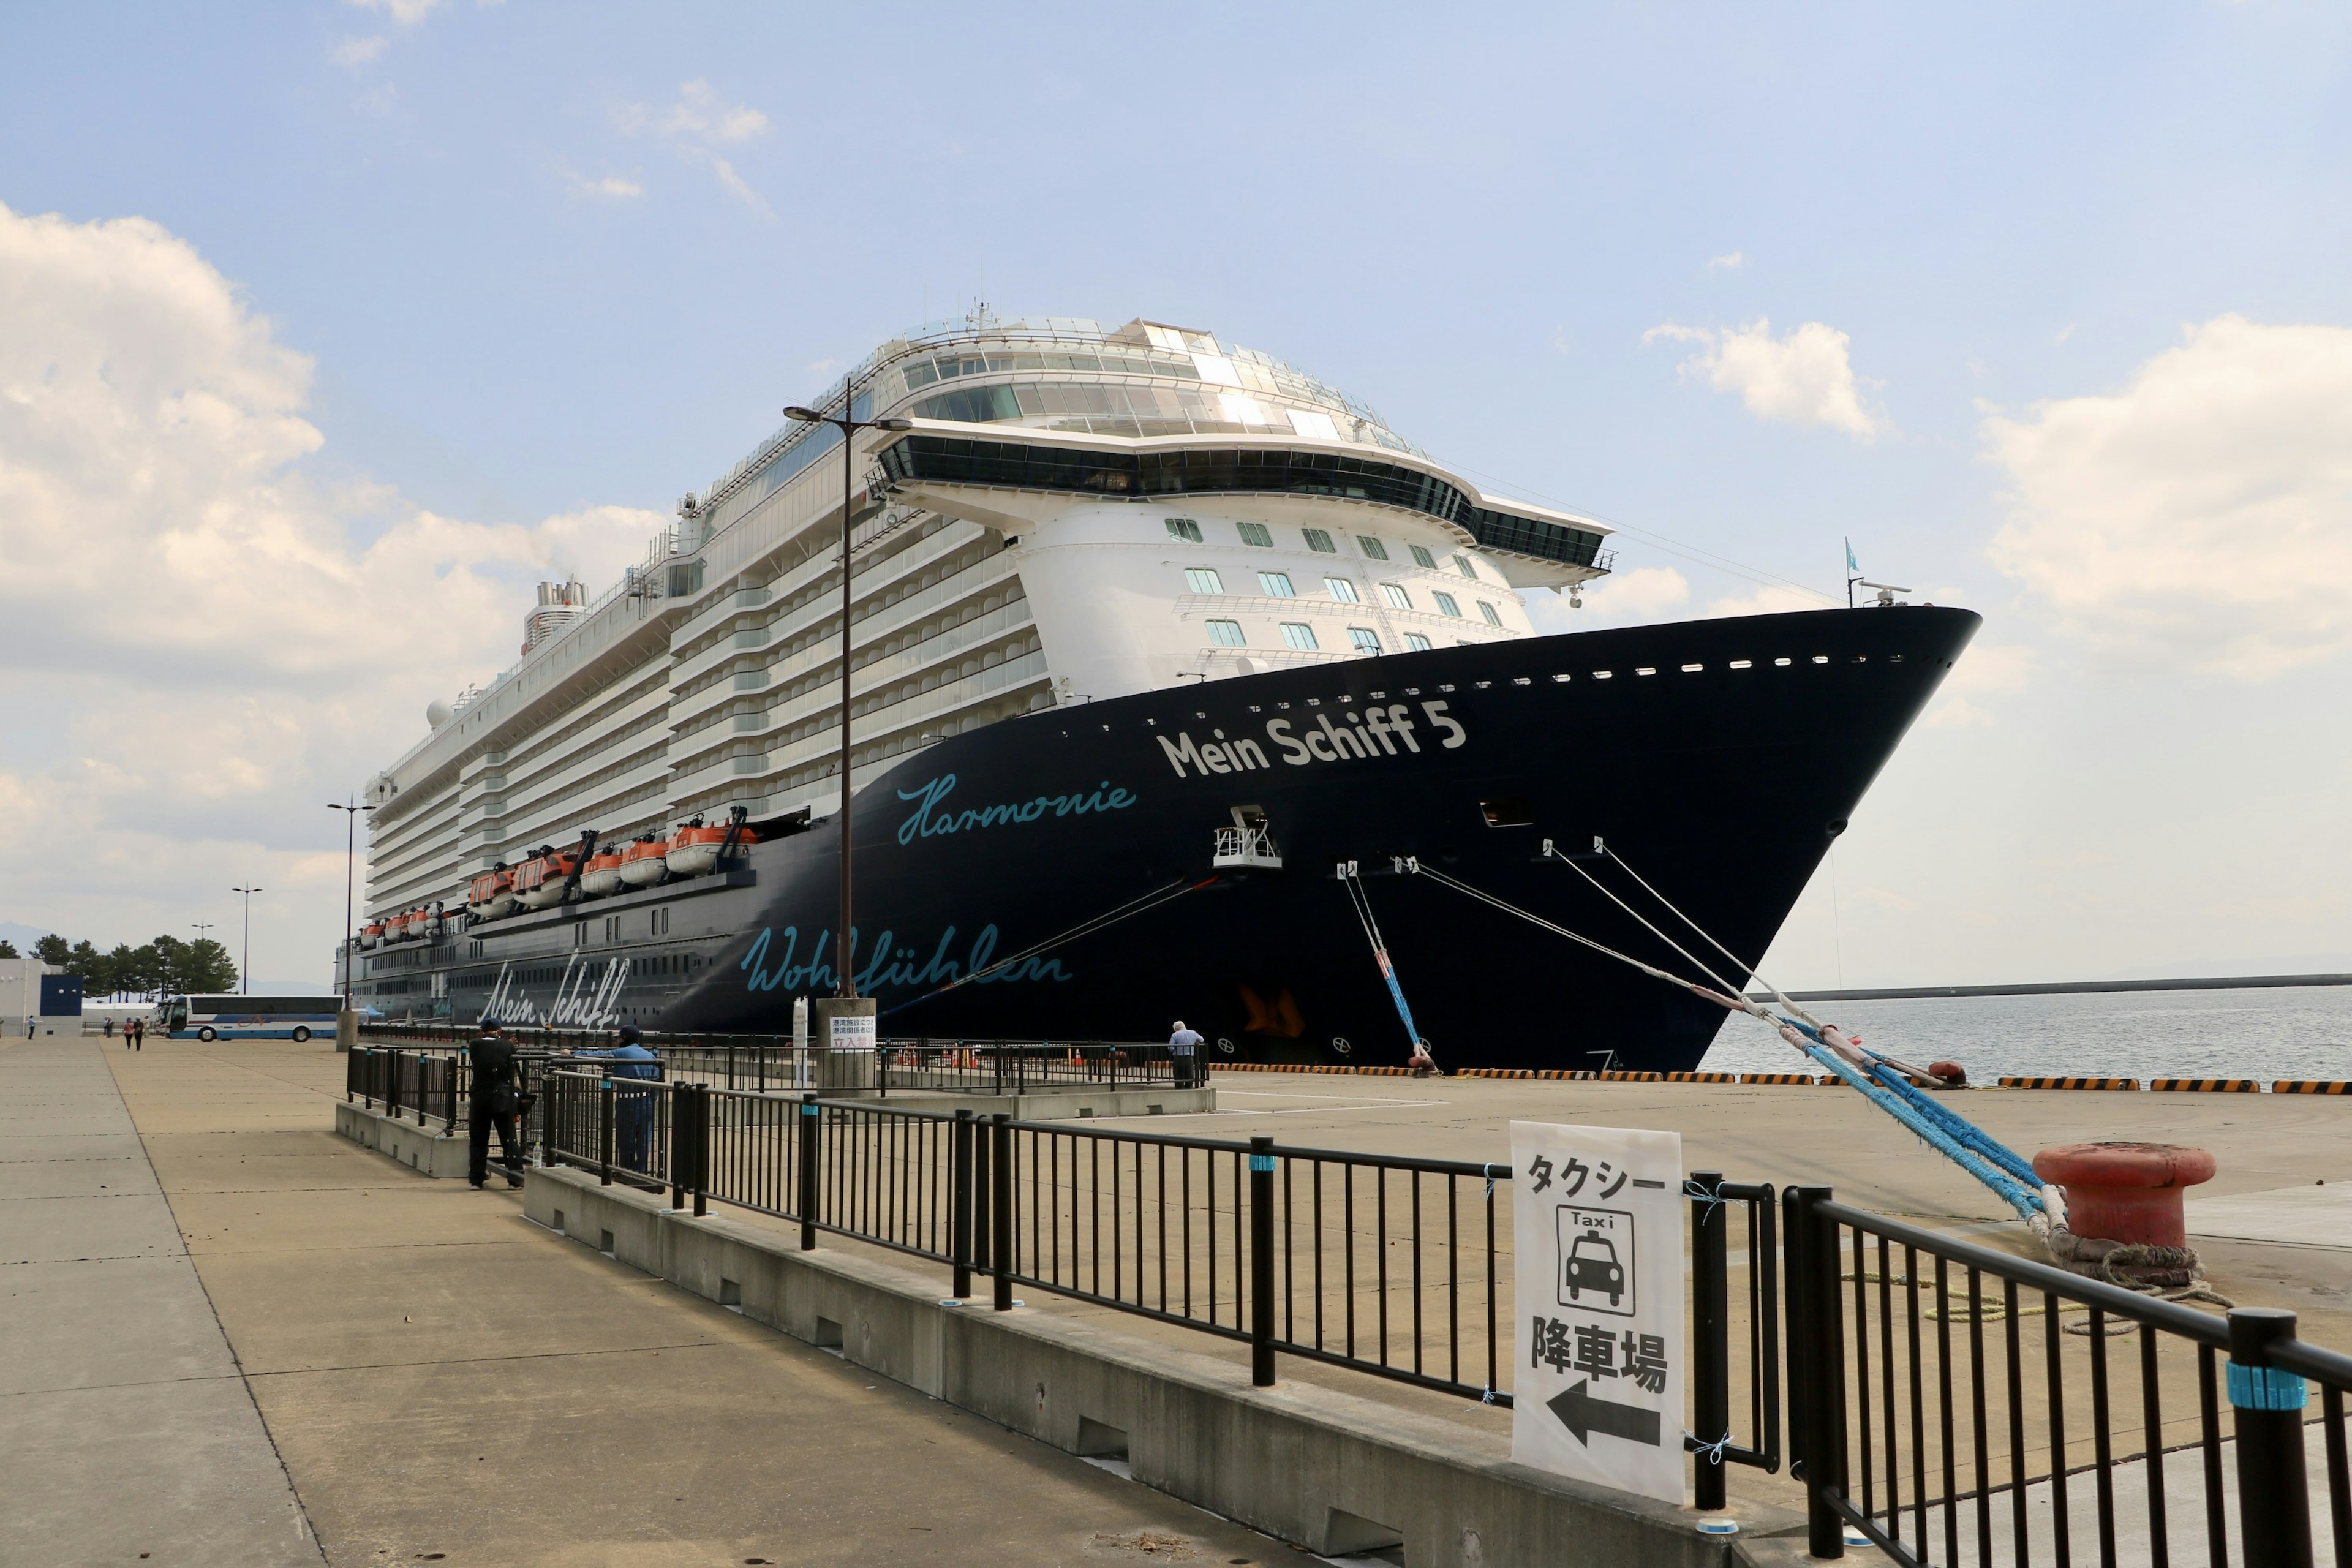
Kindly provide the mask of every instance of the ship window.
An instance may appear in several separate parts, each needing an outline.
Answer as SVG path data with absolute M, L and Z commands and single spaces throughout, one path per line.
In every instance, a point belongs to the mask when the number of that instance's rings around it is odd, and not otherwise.
M 1434 568 L 1434 562 L 1432 553 L 1423 546 L 1415 544 L 1408 546 L 1416 563 L 1424 568 Z
M 1313 627 L 1305 623 L 1281 623 L 1281 631 L 1286 647 L 1299 650 L 1316 650 L 1318 647 Z
M 1460 619 L 1462 613 L 1454 596 L 1444 592 L 1436 592 L 1433 595 L 1438 608 L 1443 615 Z
M 1329 595 L 1335 601 L 1349 604 L 1361 603 L 1351 580 L 1342 577 L 1326 577 L 1325 582 Z
M 1256 574 L 1262 594 L 1270 596 L 1291 598 L 1297 595 L 1289 574 L 1279 572 L 1261 572 Z
M 1488 827 L 1499 827 L 1532 825 L 1533 820 L 1530 804 L 1526 797 L 1503 797 L 1481 802 L 1481 810 Z
M 1173 538 L 1193 543 L 1202 542 L 1202 535 L 1199 523 L 1195 520 L 1171 517 L 1164 520 L 1167 531 Z
M 1464 555 L 1456 554 L 1452 557 L 1454 563 L 1463 576 L 1475 580 L 1476 574 L 1470 559 Z
M 1397 584 L 1385 582 L 1380 584 L 1383 597 L 1391 608 L 1409 610 L 1413 607 L 1408 593 L 1402 586 Z
M 1478 605 L 1484 619 L 1489 625 L 1500 626 L 1502 622 L 1495 605 L 1488 602 L 1479 601 Z
M 1791 664 L 1791 659 L 1784 657 L 1775 658 L 1773 662 L 1776 667 L 1786 667 Z
M 1328 531 L 1322 529 L 1307 528 L 1301 531 L 1308 550 L 1316 552 L 1337 553 L 1336 544 Z
M 1729 661 L 1728 668 L 1744 669 L 1752 668 L 1752 661 L 1746 659 L 1737 659 Z
M 1406 633 L 1404 639 L 1408 651 L 1431 651 L 1433 645 L 1430 638 L 1423 635 L 1416 633 Z
M 1237 525 L 1239 536 L 1243 544 L 1258 547 L 1272 547 L 1273 542 L 1270 531 L 1264 524 L 1249 521 L 1241 521 Z
M 1377 634 L 1370 628 L 1351 626 L 1349 629 L 1349 634 L 1355 648 L 1360 653 L 1371 656 L 1381 655 L 1383 650 Z
M 1185 569 L 1184 574 L 1188 592 L 1198 595 L 1221 595 L 1223 591 L 1221 576 L 1215 568 L 1198 567 Z
M 1357 542 L 1363 554 L 1369 559 L 1385 561 L 1390 559 L 1383 542 L 1375 537 L 1358 535 Z
M 1205 624 L 1213 644 L 1224 647 L 1246 647 L 1243 629 L 1239 622 L 1230 619 L 1211 619 Z

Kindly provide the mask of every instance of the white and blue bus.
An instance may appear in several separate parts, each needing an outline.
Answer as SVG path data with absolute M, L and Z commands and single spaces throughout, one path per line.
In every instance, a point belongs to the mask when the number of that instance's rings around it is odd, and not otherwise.
M 341 996 L 268 996 L 229 994 L 168 995 L 159 1001 L 148 1025 L 151 1032 L 174 1038 L 218 1039 L 287 1038 L 302 1043 L 316 1034 L 332 1034 L 341 1002 Z

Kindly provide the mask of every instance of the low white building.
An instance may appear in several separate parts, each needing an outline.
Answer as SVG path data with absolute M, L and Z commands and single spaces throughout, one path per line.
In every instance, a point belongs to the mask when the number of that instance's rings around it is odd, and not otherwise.
M 54 983 L 68 979 L 61 968 L 33 958 L 0 958 L 0 1033 L 11 1037 L 24 1037 L 28 1035 L 79 1034 L 81 1013 L 79 982 L 61 985 Z M 44 978 L 53 983 L 44 986 Z

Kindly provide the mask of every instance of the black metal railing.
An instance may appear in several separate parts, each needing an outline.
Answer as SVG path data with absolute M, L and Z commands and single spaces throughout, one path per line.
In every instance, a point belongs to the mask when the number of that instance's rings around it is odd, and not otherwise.
M 880 1091 L 1017 1094 L 1044 1090 L 1191 1086 L 1193 1058 L 1179 1061 L 1164 1043 L 1088 1040 L 1038 1040 L 898 1037 L 880 1040 L 871 1080 Z M 734 1089 L 769 1091 L 822 1088 L 812 1073 L 810 1049 L 789 1036 L 647 1032 L 642 1042 L 663 1060 L 669 1075 Z M 362 1038 L 379 1047 L 401 1048 L 461 1047 L 479 1033 L 475 1027 L 445 1023 L 370 1023 L 362 1026 Z M 611 1047 L 614 1031 L 509 1025 L 504 1032 L 519 1047 L 558 1055 Z
M 827 1231 L 937 1262 L 951 1269 L 953 1295 L 970 1297 L 975 1275 L 990 1279 L 992 1300 L 1009 1307 L 1015 1288 L 1034 1289 L 1252 1345 L 1253 1375 L 1270 1384 L 1277 1352 L 1505 1406 L 1511 1405 L 1507 1237 L 1508 1167 L 1041 1122 L 674 1082 L 642 1084 L 566 1069 L 546 1078 L 547 1157 L 617 1182 L 667 1191 L 674 1208 L 723 1202 L 799 1224 L 804 1247 Z M 1708 1179 L 1696 1245 L 1702 1258 L 1699 1361 L 1702 1478 L 1733 1462 L 1778 1467 L 1780 1442 L 1773 1193 Z M 1751 1270 L 1745 1305 L 1747 1366 L 1736 1369 L 1725 1258 L 1735 1215 L 1744 1216 Z M 1727 1441 L 1734 1372 L 1746 1372 L 1750 1445 Z
M 1809 1495 L 1809 1545 L 1814 1557 L 1842 1556 L 1849 1528 L 1902 1564 L 2198 1563 L 2226 1568 L 2234 1534 L 2247 1568 L 2309 1567 L 2317 1533 L 2340 1568 L 2352 1563 L 2352 1488 L 2347 1479 L 2344 1393 L 2352 1387 L 2352 1359 L 2295 1340 L 2294 1313 L 2257 1308 L 2210 1313 L 1834 1202 L 1825 1187 L 1787 1190 L 1790 1450 Z M 2305 1449 L 2305 1378 L 2320 1384 L 2326 1509 L 2312 1510 Z
M 1772 1186 L 1726 1182 L 1718 1172 L 1691 1174 L 1684 1190 L 1692 1202 L 1690 1255 L 1692 1314 L 1692 1427 L 1685 1445 L 1695 1456 L 1695 1506 L 1706 1510 L 1727 1506 L 1727 1465 L 1738 1464 L 1777 1472 L 1781 1462 L 1780 1303 L 1776 1213 L 1780 1196 Z M 1733 1357 L 1733 1306 L 1729 1283 L 1734 1225 L 1742 1232 L 1746 1279 L 1744 1323 L 1747 1355 L 1744 1369 Z M 1735 1377 L 1746 1384 L 1748 1443 L 1734 1443 L 1730 1411 Z

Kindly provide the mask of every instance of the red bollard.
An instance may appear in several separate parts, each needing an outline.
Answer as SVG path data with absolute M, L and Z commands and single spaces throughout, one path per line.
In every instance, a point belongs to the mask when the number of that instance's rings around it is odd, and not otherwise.
M 2183 1146 L 2134 1142 L 2095 1142 L 2061 1146 L 2038 1152 L 2032 1161 L 2035 1174 L 2063 1190 L 2067 1206 L 2067 1228 L 2079 1237 L 2175 1247 L 2186 1247 L 2184 1198 L 2186 1188 L 2210 1180 L 2218 1167 L 2210 1152 Z

